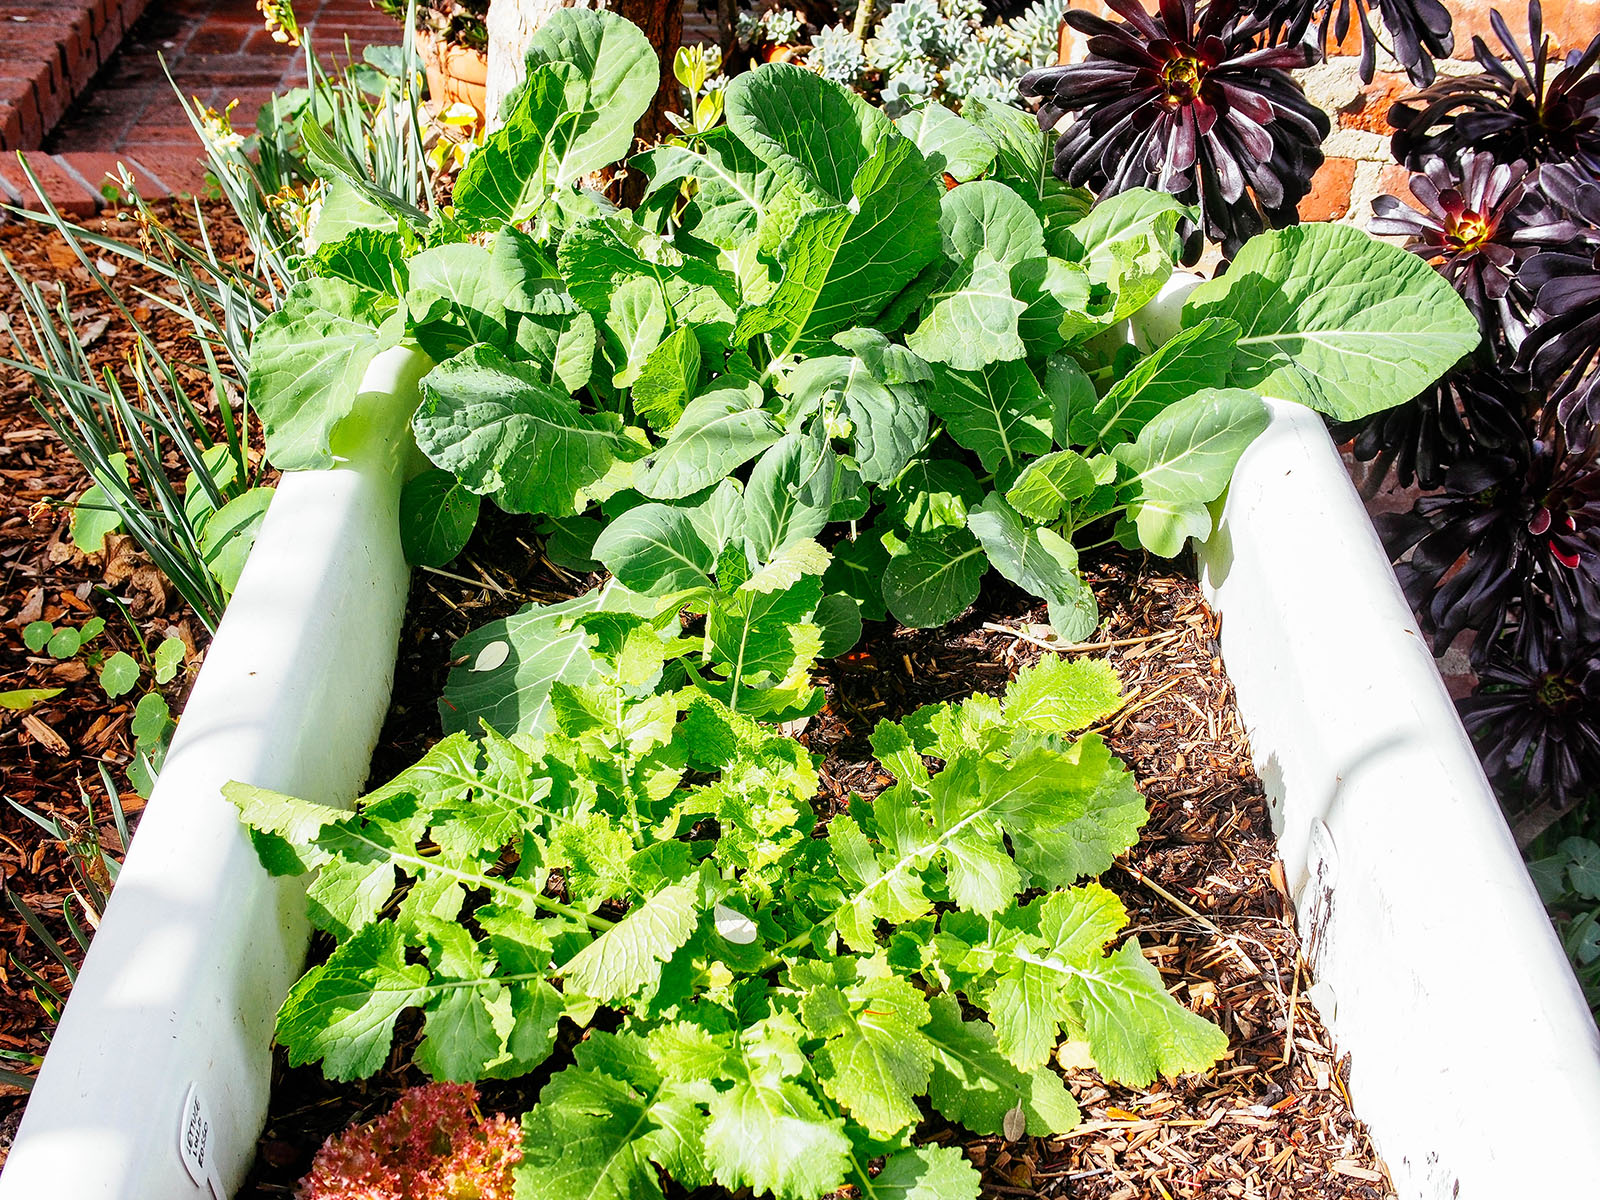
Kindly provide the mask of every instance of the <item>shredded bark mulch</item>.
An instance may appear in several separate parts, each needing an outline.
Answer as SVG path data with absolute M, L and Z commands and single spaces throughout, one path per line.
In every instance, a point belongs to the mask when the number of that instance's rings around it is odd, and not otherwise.
M 30 402 L 31 384 L 21 372 L 0 366 L 0 691 L 61 687 L 60 694 L 23 712 L 0 707 L 0 797 L 59 820 L 85 846 L 96 841 L 119 858 L 122 849 L 98 767 L 108 766 L 131 824 L 144 803 L 126 780 L 133 742 L 128 726 L 142 687 L 112 702 L 95 678 L 94 661 L 119 649 L 138 656 L 138 638 L 110 596 L 120 600 L 151 646 L 171 630 L 183 637 L 188 651 L 186 667 L 163 692 L 177 713 L 209 637 L 169 584 L 125 536 L 111 535 L 101 553 L 84 555 L 70 541 L 68 503 L 91 483 L 78 464 L 49 431 Z M 26 278 L 64 292 L 78 333 L 95 366 L 121 372 L 135 341 L 83 264 L 48 228 L 17 219 L 0 225 L 0 249 Z M 7 889 L 36 911 L 75 964 L 82 957 L 61 916 L 64 903 L 89 927 L 97 916 L 75 896 L 71 851 L 6 803 L 0 803 L 0 873 Z M 63 995 L 71 991 L 67 971 L 28 929 L 10 900 L 0 898 L 0 1048 L 26 1057 L 43 1054 L 55 1023 L 16 964 L 25 964 Z M 165 285 L 154 274 L 108 258 L 113 282 L 175 362 L 196 356 L 188 323 L 136 294 L 139 287 L 160 293 Z M 76 627 L 93 617 L 105 619 L 105 631 L 79 655 L 64 661 L 28 651 L 22 640 L 22 628 L 38 618 Z M 5 322 L 31 352 L 31 343 L 11 281 L 0 274 L 0 358 L 18 356 Z M 0 1163 L 27 1098 L 21 1090 L 0 1085 Z M 127 241 L 138 238 L 138 224 L 107 214 L 96 226 Z M 212 234 L 242 253 L 236 225 L 215 219 Z M 35 1066 L 8 1056 L 0 1067 L 32 1075 Z M 163 216 L 183 223 L 184 212 L 163 206 Z M 82 796 L 94 806 L 92 824 Z
M 1102 879 L 1130 909 L 1130 927 L 1177 997 L 1228 1032 L 1231 1052 L 1211 1073 L 1186 1076 L 1143 1090 L 1106 1085 L 1092 1068 L 1061 1067 L 1085 1117 L 1081 1127 L 1060 1138 L 976 1138 L 933 1118 L 918 1133 L 922 1139 L 962 1145 L 983 1174 L 985 1196 L 1061 1196 L 1081 1200 L 1230 1197 L 1252 1200 L 1386 1200 L 1394 1191 L 1346 1092 L 1346 1074 L 1310 1001 L 1267 809 L 1219 655 L 1216 623 L 1192 578 L 1170 564 L 1116 551 L 1088 562 L 1088 574 L 1107 617 L 1094 645 L 1069 651 L 1108 657 L 1124 681 L 1128 701 L 1099 731 L 1135 773 L 1152 814 L 1138 845 Z M 871 797 L 889 782 L 872 761 L 866 737 L 879 719 L 896 719 L 925 703 L 962 698 L 975 690 L 998 693 L 1018 670 L 1053 652 L 1041 604 L 999 583 L 957 622 L 938 630 L 907 630 L 891 623 L 870 623 L 857 649 L 821 671 L 830 702 L 800 736 L 824 760 L 819 811 L 836 811 L 854 791 Z M 485 512 L 485 521 L 449 576 L 427 571 L 414 575 L 393 705 L 374 764 L 374 783 L 411 763 L 440 734 L 436 707 L 455 638 L 530 601 L 551 602 L 585 591 L 598 577 L 577 577 L 548 562 L 525 520 Z M 388 1068 L 370 1081 L 331 1085 L 315 1067 L 289 1069 L 280 1053 L 272 1109 L 245 1197 L 288 1196 L 327 1136 L 382 1113 L 403 1088 L 426 1081 L 408 1062 L 420 1022 L 403 1023 Z M 523 1081 L 481 1086 L 484 1110 L 520 1114 L 535 1100 L 546 1071 Z

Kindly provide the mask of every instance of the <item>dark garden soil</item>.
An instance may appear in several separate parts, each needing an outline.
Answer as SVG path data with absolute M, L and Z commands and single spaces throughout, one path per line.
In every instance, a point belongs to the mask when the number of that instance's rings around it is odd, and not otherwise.
M 1102 881 L 1124 899 L 1143 947 L 1179 999 L 1225 1028 L 1231 1051 L 1215 1070 L 1137 1090 L 1106 1085 L 1093 1069 L 1063 1068 L 1085 1122 L 1065 1138 L 975 1138 L 934 1118 L 919 1131 L 924 1140 L 962 1144 L 983 1173 L 986 1196 L 1062 1196 L 1085 1200 L 1212 1197 L 1380 1200 L 1393 1194 L 1363 1126 L 1351 1111 L 1341 1064 L 1310 1002 L 1264 800 L 1217 650 L 1217 625 L 1191 577 L 1171 564 L 1119 552 L 1092 560 L 1086 569 L 1106 616 L 1096 644 L 1067 651 L 1108 657 L 1124 679 L 1128 703 L 1099 730 L 1135 772 L 1152 814 L 1139 843 Z M 907 630 L 891 623 L 870 623 L 857 650 L 821 670 L 829 703 L 800 736 L 823 760 L 820 812 L 842 809 L 852 791 L 871 797 L 892 781 L 872 761 L 866 737 L 878 719 L 897 719 L 922 704 L 1001 690 L 1016 671 L 1050 652 L 1042 605 L 1004 584 L 988 588 L 972 610 L 942 630 Z M 449 576 L 421 570 L 414 576 L 393 704 L 374 763 L 375 783 L 412 763 L 440 733 L 435 699 L 442 691 L 453 639 L 528 602 L 567 599 L 598 580 L 571 575 L 545 559 L 527 521 L 485 512 L 485 520 Z M 388 1069 L 361 1084 L 328 1084 L 316 1067 L 289 1069 L 280 1052 L 272 1107 L 246 1197 L 289 1196 L 325 1137 L 384 1112 L 402 1088 L 426 1081 L 409 1063 L 421 1022 L 403 1024 Z M 534 1102 L 544 1073 L 521 1082 L 480 1086 L 483 1111 L 519 1114 Z

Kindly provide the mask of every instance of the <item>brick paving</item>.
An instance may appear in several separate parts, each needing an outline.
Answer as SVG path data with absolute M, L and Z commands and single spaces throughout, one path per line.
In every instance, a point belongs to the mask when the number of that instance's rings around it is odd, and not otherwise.
M 88 216 L 106 202 L 100 191 L 118 162 L 128 165 L 151 195 L 193 193 L 205 187 L 196 138 L 173 89 L 219 110 L 235 100 L 234 127 L 251 128 L 260 107 L 270 96 L 304 82 L 304 51 L 273 42 L 251 0 L 36 0 L 30 7 L 5 0 L 3 18 L 27 30 L 27 37 L 0 40 L 0 151 L 24 150 L 53 201 L 73 216 Z M 401 26 L 364 0 L 302 0 L 296 7 L 303 34 L 324 62 L 371 44 L 397 44 Z M 0 156 L 0 200 L 39 206 L 11 153 Z M 48 37 L 56 43 L 53 51 L 40 49 Z

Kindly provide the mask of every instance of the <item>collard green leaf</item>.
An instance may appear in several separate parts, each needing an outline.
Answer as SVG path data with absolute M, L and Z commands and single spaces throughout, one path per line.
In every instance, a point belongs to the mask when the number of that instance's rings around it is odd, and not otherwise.
M 467 243 L 441 245 L 421 252 L 408 261 L 409 281 L 405 299 L 413 336 L 428 355 L 439 362 L 475 343 L 488 343 L 504 349 L 509 341 L 509 323 L 503 296 L 491 268 L 491 253 L 484 247 Z
M 279 469 L 320 469 L 334 465 L 329 443 L 334 431 L 351 412 L 365 371 L 382 344 L 378 325 L 388 313 L 377 296 L 344 280 L 310 279 L 296 285 L 277 312 L 263 320 L 252 341 L 247 397 L 265 427 L 267 457 Z
M 766 562 L 798 540 L 814 537 L 827 524 L 832 506 L 836 457 L 825 440 L 805 434 L 789 433 L 767 450 L 753 467 L 746 490 L 745 536 L 757 561 Z
M 773 64 L 736 78 L 726 91 L 727 123 L 743 143 L 818 208 L 803 216 L 778 253 L 785 272 L 762 329 L 742 321 L 754 331 L 768 333 L 775 355 L 788 354 L 854 325 L 871 323 L 938 253 L 938 190 L 918 149 L 883 116 L 847 89 L 791 64 Z
M 933 1069 L 928 1091 L 931 1104 L 940 1114 L 979 1135 L 1002 1134 L 1006 1114 L 1021 1105 L 1027 1134 L 1037 1137 L 1065 1133 L 1080 1123 L 1079 1109 L 1061 1078 L 1047 1067 L 1038 1067 L 1026 1072 L 1016 1069 L 998 1050 L 995 1032 L 986 1021 L 964 1021 L 957 1000 L 947 994 L 929 1000 L 930 1020 L 922 1032 L 933 1048 Z
M 639 278 L 655 281 L 673 314 L 673 324 L 731 322 L 739 299 L 736 281 L 717 266 L 638 226 L 624 215 L 613 215 L 580 223 L 563 237 L 558 254 L 559 267 L 574 300 L 598 319 L 607 317 L 615 293 L 627 280 Z
M 402 547 L 408 562 L 414 565 L 441 567 L 453 560 L 464 548 L 476 524 L 480 506 L 479 497 L 461 485 L 452 472 L 434 469 L 420 473 L 403 485 L 400 502 L 400 527 Z
M 620 389 L 632 386 L 642 372 L 650 356 L 658 347 L 669 323 L 669 313 L 660 288 L 654 280 L 637 275 L 623 281 L 614 293 L 601 327 L 606 357 L 612 368 L 612 384 Z
M 1072 503 L 1090 494 L 1096 485 L 1093 470 L 1082 456 L 1069 449 L 1047 454 L 1030 462 L 1023 470 L 1006 493 L 1006 501 L 1020 514 L 1042 524 L 1058 520 Z
M 1092 410 L 1075 412 L 1071 435 L 1078 443 L 1092 446 L 1113 443 L 1123 437 L 1136 437 L 1146 423 L 1168 406 L 1205 389 L 1223 386 L 1234 359 L 1239 327 L 1228 319 L 1209 319 L 1188 327 L 1135 365 L 1129 373 L 1115 383 Z
M 639 28 L 615 13 L 584 9 L 559 9 L 542 22 L 528 45 L 525 80 L 502 104 L 502 124 L 469 160 L 456 185 L 454 200 L 459 218 L 479 228 L 493 228 L 525 220 L 553 193 L 622 157 L 628 150 L 635 124 L 644 113 L 660 82 L 657 57 Z
M 986 172 L 995 160 L 997 148 L 992 139 L 976 126 L 938 103 L 931 103 L 906 113 L 895 120 L 896 127 L 916 144 L 936 176 L 949 175 L 959 183 L 975 180 Z
M 230 500 L 206 520 L 200 546 L 202 558 L 211 574 L 229 596 L 235 590 L 275 493 L 275 488 L 255 486 Z
M 664 444 L 635 465 L 634 485 L 643 495 L 656 499 L 684 498 L 718 483 L 732 471 L 778 441 L 782 433 L 772 415 L 762 408 L 763 395 L 758 387 L 720 387 L 693 399 L 685 408 Z
M 992 180 L 979 181 L 947 191 L 941 201 L 940 227 L 945 255 L 955 263 L 972 262 L 981 251 L 1008 267 L 1029 259 L 1045 257 L 1043 230 L 1038 217 L 1012 188 Z
M 917 628 L 935 627 L 954 619 L 976 599 L 986 564 L 980 544 L 964 529 L 947 528 L 928 534 L 911 536 L 903 552 L 892 557 L 882 577 L 882 596 L 887 607 L 902 624 Z
M 474 493 L 492 495 L 504 510 L 567 516 L 583 511 L 590 499 L 585 489 L 593 489 L 615 465 L 638 457 L 645 448 L 622 435 L 619 421 L 612 413 L 583 413 L 575 399 L 545 382 L 533 368 L 510 361 L 491 346 L 476 346 L 433 369 L 423 380 L 424 400 L 411 422 L 419 447 L 436 465 L 451 471 Z
M 962 371 L 940 366 L 935 368 L 936 381 L 924 394 L 931 410 L 944 420 L 955 442 L 977 453 L 986 470 L 993 472 L 1005 465 L 1020 467 L 1026 459 L 1048 452 L 1052 447 L 1051 405 L 1029 367 L 1023 361 L 1001 361 L 977 371 Z
M 642 595 L 661 595 L 709 585 L 719 549 L 706 543 L 690 509 L 651 502 L 630 509 L 607 526 L 596 541 L 592 553 L 624 586 Z
M 1446 280 L 1424 260 L 1348 226 L 1315 224 L 1267 232 L 1248 241 L 1225 276 L 1194 289 L 1183 309 L 1185 327 L 1210 318 L 1229 318 L 1241 326 L 1237 354 L 1228 383 L 1305 404 L 1339 421 L 1355 420 L 1417 394 L 1475 346 L 1481 337 L 1474 318 Z
M 1222 494 L 1239 455 L 1265 427 L 1269 416 L 1258 395 L 1237 389 L 1207 389 L 1170 406 L 1145 426 L 1135 442 L 1115 447 L 1114 457 L 1136 476 L 1142 495 L 1207 502 Z
M 692 178 L 697 185 L 683 221 L 684 228 L 703 239 L 726 250 L 735 250 L 755 238 L 763 227 L 773 226 L 773 215 L 791 188 L 726 127 L 705 132 L 694 146 L 660 145 L 630 160 L 630 170 L 636 168 L 648 175 L 647 198 Z
M 1065 231 L 1066 256 L 1085 265 L 1093 282 L 1109 287 L 1116 296 L 1110 319 L 1119 321 L 1142 308 L 1170 278 L 1182 247 L 1177 231 L 1178 221 L 1193 211 L 1166 193 L 1137 188 L 1124 191 L 1099 203 Z
M 948 364 L 959 371 L 977 372 L 996 362 L 1021 358 L 1026 353 L 1017 324 L 1027 306 L 1012 293 L 1009 267 L 993 258 L 987 250 L 980 250 L 969 266 L 959 267 L 949 280 L 930 294 L 926 311 L 918 325 L 907 337 L 907 347 L 927 361 Z
M 1033 594 L 1056 604 L 1070 603 L 1075 593 L 1084 586 L 1077 574 L 1077 552 L 1070 543 L 1048 527 L 1036 526 L 1022 518 L 998 493 L 991 493 L 980 508 L 968 516 L 968 527 L 981 544 L 989 561 L 1004 576 Z
M 444 732 L 478 729 L 481 720 L 503 734 L 541 730 L 549 724 L 550 688 L 556 681 L 577 685 L 593 680 L 597 669 L 588 649 L 589 635 L 571 622 L 587 613 L 603 610 L 653 613 L 658 602 L 631 594 L 619 586 L 608 586 L 555 605 L 530 605 L 510 617 L 483 625 L 455 643 L 451 656 L 463 664 L 452 670 L 439 705 Z
M 880 538 L 869 534 L 862 535 L 842 541 L 833 548 L 833 558 L 824 576 L 824 585 L 830 591 L 848 596 L 859 605 L 862 618 L 868 620 L 882 620 L 887 614 L 881 583 L 883 574 L 891 559 Z
M 398 297 L 405 291 L 407 275 L 402 239 L 398 231 L 368 228 L 350 230 L 339 240 L 320 244 L 311 258 L 310 269 L 312 274 L 338 278 L 377 293 Z
M 686 404 L 698 390 L 702 357 L 700 345 L 691 326 L 682 326 L 667 336 L 650 353 L 632 386 L 632 398 L 635 411 L 652 429 L 663 433 L 669 431 L 681 415 Z
M 1008 104 L 972 97 L 963 102 L 962 117 L 976 126 L 997 146 L 997 155 L 988 177 L 1008 185 L 1024 198 L 1041 218 L 1051 253 L 1061 255 L 1064 230 L 1090 210 L 1092 198 L 1086 190 L 1070 186 L 1055 176 L 1053 150 L 1057 135 L 1052 131 L 1042 131 L 1035 116 Z

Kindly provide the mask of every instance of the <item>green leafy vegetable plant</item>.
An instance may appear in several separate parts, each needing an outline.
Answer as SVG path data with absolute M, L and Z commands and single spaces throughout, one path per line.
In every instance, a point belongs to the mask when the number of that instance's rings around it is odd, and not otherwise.
M 1121 706 L 1119 681 L 1103 662 L 1051 660 L 1021 673 L 1003 695 L 929 706 L 873 731 L 873 753 L 895 784 L 870 803 L 860 797 L 821 827 L 816 762 L 799 743 L 747 713 L 803 710 L 819 629 L 797 616 L 769 628 L 731 595 L 803 614 L 820 593 L 814 574 L 762 591 L 766 566 L 731 589 L 724 578 L 655 600 L 616 586 L 523 617 L 520 630 L 493 627 L 460 674 L 523 668 L 509 661 L 565 638 L 563 672 L 541 664 L 545 687 L 520 691 L 513 717 L 453 692 L 477 732 L 456 731 L 349 813 L 242 784 L 229 785 L 264 863 L 278 874 L 318 870 L 308 892 L 312 917 L 339 945 L 296 984 L 278 1016 L 278 1035 L 295 1063 L 318 1060 L 333 1078 L 369 1076 L 387 1060 L 400 1017 L 422 1010 L 418 1064 L 434 1078 L 462 1082 L 527 1074 L 558 1052 L 564 1023 L 589 1030 L 525 1116 L 518 1196 L 660 1196 L 659 1169 L 689 1188 L 714 1183 L 787 1198 L 818 1197 L 850 1182 L 869 1195 L 904 1187 L 934 1197 L 976 1197 L 977 1174 L 956 1149 L 910 1144 L 924 1105 L 975 1132 L 1065 1133 L 1079 1112 L 1048 1058 L 1061 1036 L 1085 1041 L 1106 1077 L 1134 1084 L 1208 1066 L 1227 1048 L 1223 1032 L 1174 1003 L 1132 937 L 1117 944 L 1127 916 L 1114 895 L 1090 881 L 1135 840 L 1146 811 L 1130 775 L 1096 735 L 1069 736 Z M 681 616 L 685 602 L 712 609 L 703 622 Z
M 299 284 L 257 337 L 249 389 L 279 467 L 327 466 L 365 364 L 383 347 L 409 341 L 434 359 L 411 428 L 436 470 L 411 488 L 406 513 L 413 559 L 435 565 L 460 549 L 472 527 L 472 496 L 558 521 L 570 548 L 634 587 L 660 570 L 688 579 L 710 566 L 689 515 L 713 488 L 735 487 L 750 515 L 750 553 L 767 558 L 814 537 L 834 556 L 824 586 L 864 617 L 936 626 L 967 607 L 990 568 L 1049 603 L 1052 621 L 1069 640 L 1087 636 L 1098 616 L 1076 565 L 1080 546 L 1112 540 L 1168 556 L 1212 530 L 1212 511 L 1240 454 L 1268 421 L 1263 395 L 1303 402 L 1342 420 L 1383 407 L 1429 383 L 1477 341 L 1470 313 L 1427 264 L 1346 227 L 1314 225 L 1262 234 L 1246 245 L 1227 274 L 1194 290 L 1166 341 L 1133 344 L 1123 325 L 1171 281 L 1184 207 L 1166 195 L 1136 189 L 1097 204 L 1050 173 L 1054 137 L 1024 112 L 971 97 L 959 114 L 933 104 L 892 120 L 844 87 L 790 64 L 764 66 L 737 78 L 722 92 L 724 121 L 632 157 L 625 169 L 644 178 L 640 205 L 621 211 L 584 182 L 623 153 L 659 75 L 644 35 L 613 13 L 559 9 L 532 40 L 528 78 L 458 180 L 452 209 L 426 217 L 347 163 L 323 158 L 331 195 L 313 235 L 321 276 Z

